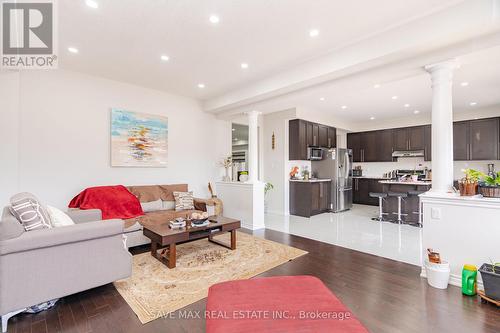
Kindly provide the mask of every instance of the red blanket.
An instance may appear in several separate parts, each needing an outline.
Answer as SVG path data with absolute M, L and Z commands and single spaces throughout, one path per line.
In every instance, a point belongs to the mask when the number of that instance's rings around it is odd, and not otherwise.
M 118 185 L 114 186 L 104 186 L 87 188 L 71 200 L 68 208 L 93 209 L 100 209 L 102 212 L 102 219 L 111 219 L 115 218 L 126 219 L 133 218 L 144 214 L 141 206 L 139 200 L 122 185 Z

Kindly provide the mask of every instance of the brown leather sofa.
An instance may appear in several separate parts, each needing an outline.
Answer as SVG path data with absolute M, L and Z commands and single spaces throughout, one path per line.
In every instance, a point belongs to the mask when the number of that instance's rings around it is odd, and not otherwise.
M 141 203 L 151 202 L 161 200 L 164 205 L 164 209 L 147 212 L 142 216 L 136 218 L 125 220 L 125 230 L 124 232 L 127 237 L 127 246 L 131 247 L 149 243 L 149 239 L 143 235 L 143 226 L 150 224 L 164 223 L 179 217 L 189 218 L 193 212 L 204 212 L 208 211 L 211 215 L 222 215 L 222 202 L 217 199 L 204 199 L 194 198 L 194 210 L 186 210 L 176 211 L 174 207 L 175 201 L 173 191 L 184 192 L 188 192 L 188 184 L 174 184 L 172 185 L 154 185 L 132 186 L 127 186 L 127 189 L 138 198 Z M 172 209 L 165 208 L 167 206 Z

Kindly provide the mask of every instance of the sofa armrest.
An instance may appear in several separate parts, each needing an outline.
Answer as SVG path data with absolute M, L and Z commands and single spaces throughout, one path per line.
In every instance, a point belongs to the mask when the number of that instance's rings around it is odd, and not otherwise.
M 194 206 L 195 209 L 198 210 L 206 212 L 207 210 L 207 199 L 193 198 Z
M 98 221 L 102 220 L 102 213 L 100 209 L 90 209 L 86 210 L 76 209 L 70 209 L 67 211 L 67 215 L 76 223 L 89 222 L 94 221 Z
M 221 215 L 222 213 L 223 207 L 222 202 L 220 199 L 216 198 L 204 199 L 198 198 L 194 198 L 194 203 L 195 209 L 207 212 L 208 210 L 207 206 L 209 207 L 213 207 L 214 215 Z
M 35 230 L 23 233 L 21 236 L 0 242 L 0 255 L 28 251 L 43 248 L 84 241 L 118 235 L 123 233 L 123 220 L 119 219 L 114 220 L 96 221 L 48 229 Z

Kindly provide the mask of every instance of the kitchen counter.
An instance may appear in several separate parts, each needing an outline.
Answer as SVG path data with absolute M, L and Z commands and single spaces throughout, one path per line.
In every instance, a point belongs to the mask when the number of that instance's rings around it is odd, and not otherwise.
M 402 185 L 421 186 L 431 186 L 433 182 L 429 181 L 407 181 L 387 180 L 381 180 L 378 182 L 382 184 L 397 185 Z
M 290 179 L 291 182 L 305 182 L 309 183 L 316 182 L 331 182 L 331 179 L 311 179 L 307 180 L 295 179 Z
M 371 179 L 386 180 L 390 180 L 390 178 L 388 178 L 377 176 L 372 177 L 368 176 L 354 176 L 351 178 L 356 179 Z

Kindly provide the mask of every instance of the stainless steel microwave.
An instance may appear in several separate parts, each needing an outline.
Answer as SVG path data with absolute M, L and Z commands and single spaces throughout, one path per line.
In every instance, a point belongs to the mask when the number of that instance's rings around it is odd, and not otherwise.
M 308 147 L 307 150 L 307 159 L 310 160 L 322 160 L 323 158 L 323 150 L 322 148 Z

